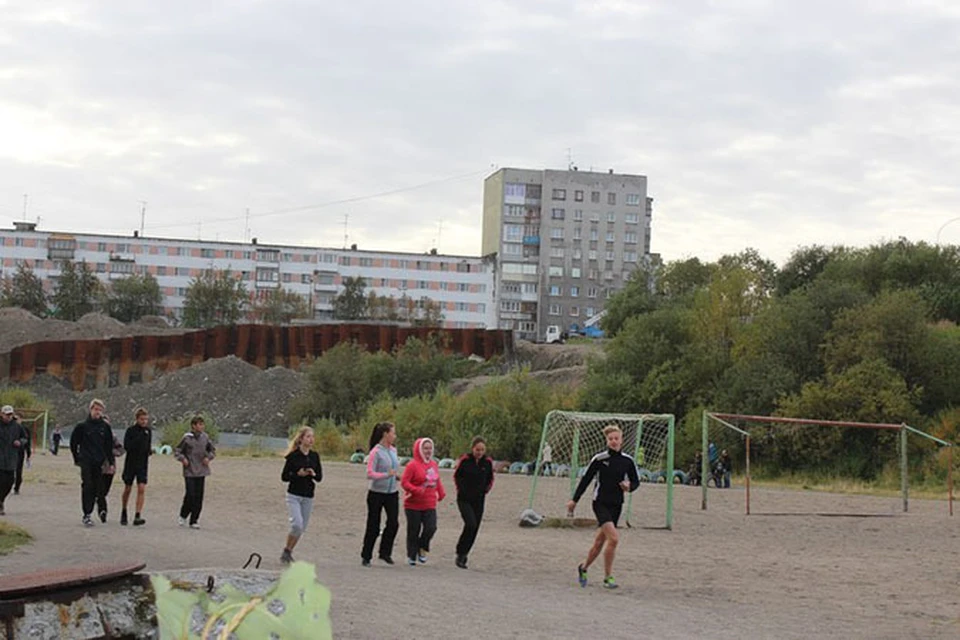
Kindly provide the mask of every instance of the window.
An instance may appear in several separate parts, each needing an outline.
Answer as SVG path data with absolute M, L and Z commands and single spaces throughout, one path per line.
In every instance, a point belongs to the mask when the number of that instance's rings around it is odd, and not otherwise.
M 557 304 L 549 304 L 549 315 L 562 315 L 562 309 L 561 305 Z
M 578 202 L 582 202 L 584 198 L 584 192 L 581 190 L 576 190 L 575 193 L 575 201 Z
M 422 289 L 423 290 L 428 289 L 428 285 L 427 281 L 421 280 L 419 280 L 417 286 L 418 289 Z
M 507 217 L 523 217 L 525 209 L 524 205 L 504 205 L 504 215 Z
M 97 251 L 100 252 L 105 252 L 107 249 L 107 244 L 103 242 L 99 242 L 97 246 Z
M 600 218 L 599 213 L 595 212 L 591 214 L 591 223 L 599 223 Z
M 571 277 L 579 279 L 581 276 L 581 268 L 577 267 L 573 267 L 571 270 Z
M 477 306 L 477 312 L 481 313 L 485 313 L 486 311 L 486 304 L 484 303 L 478 303 Z
M 580 287 L 578 286 L 571 286 L 570 291 L 570 296 L 573 297 L 579 297 Z
M 323 254 L 321 258 L 321 262 L 326 263 L 335 263 L 337 262 L 335 254 Z M 249 255 L 245 255 L 245 258 L 249 258 Z
M 359 257 L 359 266 L 364 267 L 373 267 L 373 259 L 369 257 Z
M 523 227 L 519 225 L 506 224 L 508 225 L 504 225 L 504 240 L 507 242 L 521 242 L 523 238 Z
M 606 251 L 605 254 L 605 259 L 609 261 L 613 261 L 615 258 L 615 252 L 611 250 L 612 251 Z
M 637 262 L 637 252 L 633 251 L 625 251 L 623 257 L 623 262 Z
M 597 298 L 598 289 L 595 287 L 591 287 L 587 289 L 587 297 L 590 298 Z M 590 315 L 594 315 L 591 312 Z
M 565 252 L 564 248 L 562 247 L 552 247 L 550 251 L 550 258 L 564 258 Z
M 551 218 L 555 220 L 561 220 L 565 219 L 565 209 L 561 208 L 553 208 L 551 212 Z
M 599 233 L 597 229 L 593 227 L 590 231 L 590 240 L 593 241 L 597 241 L 599 237 Z
M 308 274 L 301 274 L 301 283 L 304 284 L 310 284 L 311 280 L 311 276 Z
M 574 218 L 572 218 L 576 221 L 582 221 L 583 219 L 583 210 L 581 209 L 575 209 L 574 212 Z
M 562 290 L 559 285 L 551 285 L 549 291 L 549 296 L 562 296 Z
M 408 268 L 408 261 L 404 259 L 398 261 L 398 268 L 400 269 L 404 269 L 404 270 Z
M 633 224 L 637 224 L 639 221 L 639 213 L 626 213 L 624 219 L 626 223 Z
M 549 268 L 548 275 L 551 277 L 563 277 L 563 266 L 550 266 Z
M 525 198 L 525 185 L 517 183 L 505 183 L 504 193 L 506 197 Z
M 157 269 L 157 275 L 160 276 L 166 276 L 167 274 L 167 267 L 165 266 L 158 266 Z
M 628 193 L 625 197 L 625 204 L 629 206 L 640 206 L 640 194 L 634 194 Z
M 616 216 L 615 212 L 608 212 L 607 215 L 607 222 L 610 223 L 615 223 L 616 221 Z
M 616 203 L 616 193 L 612 192 L 608 192 L 607 197 L 607 203 L 610 205 L 615 205 Z
M 340 259 L 340 264 L 346 266 L 350 266 L 351 264 L 351 257 L 349 256 L 342 256 Z
M 579 307 L 577 306 L 571 306 L 570 308 L 569 315 L 572 316 L 579 316 Z
M 455 305 L 455 310 L 458 311 L 467 311 L 468 309 L 468 303 L 462 302 L 456 302 Z
M 284 273 L 283 275 L 282 273 L 282 279 L 284 283 L 288 283 L 292 282 L 292 278 L 293 274 L 288 273 Z
M 187 294 L 187 289 L 185 288 L 177 288 L 176 291 L 177 291 L 177 295 L 181 297 L 185 297 Z
M 456 290 L 460 292 L 464 292 L 468 291 L 469 287 L 469 284 L 465 283 L 456 283 Z
M 637 244 L 637 232 L 626 232 L 624 235 L 624 243 L 629 244 Z
M 599 203 L 600 201 L 600 192 L 598 191 L 592 191 L 591 194 L 591 202 L 594 203 Z
M 604 272 L 604 279 L 610 281 L 608 280 L 613 280 L 613 272 L 609 270 L 608 270 Z
M 500 310 L 503 312 L 520 312 L 521 305 L 519 301 L 502 300 L 500 303 Z
M 322 285 L 334 285 L 334 274 L 330 273 L 322 273 L 317 275 L 317 284 Z
M 582 252 L 580 248 L 575 248 L 573 252 L 573 259 L 578 260 L 582 259 Z
M 440 267 L 440 271 L 444 272 L 449 270 L 449 263 L 443 262 L 439 262 Z
M 292 262 L 293 260 L 293 254 L 291 253 L 283 253 L 282 256 L 282 261 L 287 262 Z
M 504 255 L 515 256 L 523 256 L 523 247 L 521 244 L 509 243 L 504 243 L 503 247 L 503 251 Z
M 581 227 L 576 227 L 574 228 L 573 239 L 576 240 L 581 240 L 582 236 L 582 231 Z
M 564 236 L 564 229 L 561 227 L 551 227 L 551 239 L 557 239 L 562 240 Z
M 594 269 L 590 269 L 592 270 L 589 270 L 589 276 L 588 276 L 590 280 L 596 280 L 599 278 L 599 274 L 598 270 Z
M 588 257 L 589 260 L 596 261 L 597 259 L 597 251 L 592 249 L 593 250 L 589 250 Z
M 606 237 L 606 242 L 614 242 L 615 240 L 615 233 L 613 232 L 607 232 Z
M 179 267 L 175 267 L 175 275 L 178 276 L 188 276 L 190 275 L 189 270 L 188 268 Z
M 506 293 L 521 293 L 521 283 L 513 282 L 503 282 L 503 291 Z
M 555 200 L 561 200 L 561 201 L 566 199 L 566 189 L 552 189 L 552 199 Z
M 469 273 L 471 270 L 471 265 L 465 262 L 457 263 L 457 272 L 464 273 Z

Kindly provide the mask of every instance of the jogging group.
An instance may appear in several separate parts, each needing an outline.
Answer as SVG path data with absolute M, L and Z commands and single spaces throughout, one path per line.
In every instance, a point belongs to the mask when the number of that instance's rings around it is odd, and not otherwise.
M 367 493 L 367 517 L 361 552 L 361 566 L 370 568 L 376 546 L 379 561 L 394 566 L 393 551 L 399 528 L 400 492 L 406 521 L 405 559 L 410 568 L 427 563 L 437 525 L 437 504 L 447 496 L 434 455 L 434 442 L 427 436 L 414 440 L 411 459 L 402 470 L 396 448 L 397 430 L 392 422 L 380 422 L 372 428 L 366 461 Z M 107 499 L 120 458 L 124 457 L 121 475 L 123 485 L 120 525 L 142 526 L 149 461 L 153 451 L 149 412 L 143 407 L 134 412 L 134 423 L 125 430 L 122 442 L 115 437 L 102 401 L 96 398 L 89 403 L 87 419 L 75 426 L 69 440 L 70 453 L 80 470 L 82 525 L 94 527 L 94 512 L 103 524 L 109 519 Z M 634 460 L 622 452 L 622 430 L 611 424 L 603 429 L 607 448 L 593 457 L 566 508 L 571 517 L 577 503 L 594 482 L 592 506 L 599 528 L 585 560 L 577 566 L 577 581 L 584 588 L 588 583 L 587 569 L 604 554 L 604 588 L 618 588 L 611 572 L 619 539 L 617 529 L 625 494 L 639 488 L 639 478 Z M 293 551 L 308 525 L 313 507 L 316 486 L 324 478 L 320 458 L 314 448 L 315 436 L 312 427 L 298 427 L 285 454 L 280 480 L 288 484 L 285 499 L 290 526 L 279 561 L 286 564 L 293 561 Z M 457 460 L 454 473 L 457 506 L 464 524 L 455 548 L 455 565 L 465 570 L 483 518 L 486 496 L 494 486 L 494 467 L 482 436 L 475 436 L 468 451 Z M 183 466 L 184 492 L 178 523 L 197 530 L 203 505 L 205 481 L 217 450 L 205 431 L 204 417 L 198 415 L 190 419 L 190 427 L 173 450 L 173 456 Z M 11 406 L 0 407 L 0 515 L 4 515 L 3 504 L 12 487 L 19 491 L 17 476 L 18 456 L 29 458 L 30 436 L 18 422 Z M 134 483 L 137 487 L 134 518 L 128 518 L 128 506 Z

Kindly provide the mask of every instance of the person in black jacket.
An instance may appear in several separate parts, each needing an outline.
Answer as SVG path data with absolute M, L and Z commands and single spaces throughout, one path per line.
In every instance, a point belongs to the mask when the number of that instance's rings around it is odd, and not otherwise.
M 141 407 L 135 411 L 135 424 L 125 430 L 123 446 L 126 452 L 126 457 L 121 478 L 125 486 L 122 495 L 122 508 L 120 525 L 128 525 L 128 504 L 134 479 L 137 483 L 137 493 L 133 526 L 141 526 L 146 523 L 142 516 L 148 479 L 148 460 L 152 452 L 152 434 L 149 424 L 149 415 L 146 409 Z
M 103 418 L 105 406 L 102 400 L 95 399 L 90 402 L 88 418 L 74 427 L 70 440 L 70 447 L 74 463 L 80 467 L 81 475 L 82 523 L 88 527 L 93 526 L 91 514 L 97 501 L 103 494 L 102 473 L 104 463 L 116 464 L 113 452 L 114 440 L 110 426 Z
M 463 529 L 456 546 L 456 567 L 467 569 L 467 557 L 475 541 L 483 515 L 486 494 L 491 490 L 494 482 L 493 461 L 486 455 L 486 443 L 482 437 L 476 436 L 471 443 L 471 452 L 462 456 L 458 462 L 454 475 L 457 492 L 457 505 L 464 523 Z
M 582 588 L 587 585 L 587 569 L 604 550 L 604 588 L 613 589 L 618 587 L 612 575 L 612 569 L 619 538 L 616 528 L 621 514 L 624 493 L 636 490 L 639 486 L 639 478 L 634 459 L 621 452 L 622 442 L 622 431 L 617 425 L 609 425 L 602 430 L 606 439 L 607 449 L 593 457 L 571 500 L 567 504 L 568 515 L 572 517 L 577 503 L 595 477 L 597 481 L 594 491 L 592 507 L 598 522 L 599 529 L 585 561 L 578 566 L 578 580 Z
M 16 469 L 19 456 L 19 450 L 27 443 L 23 443 L 23 432 L 20 424 L 16 421 L 14 409 L 11 405 L 4 405 L 0 410 L 0 516 L 5 514 L 4 503 L 14 485 Z
M 20 421 L 22 416 L 16 415 L 14 417 L 19 424 L 21 431 L 21 441 L 25 444 L 18 449 L 18 459 L 15 476 L 14 485 L 14 494 L 19 495 L 23 477 L 23 472 L 25 461 L 29 461 L 32 457 L 32 450 L 31 446 L 32 438 L 29 430 Z
M 296 433 L 285 456 L 285 462 L 281 475 L 281 480 L 288 483 L 286 500 L 291 528 L 280 559 L 283 564 L 293 563 L 292 551 L 305 530 L 309 521 L 312 510 L 316 484 L 322 481 L 322 469 L 318 453 L 312 450 L 315 439 L 313 429 L 303 425 Z

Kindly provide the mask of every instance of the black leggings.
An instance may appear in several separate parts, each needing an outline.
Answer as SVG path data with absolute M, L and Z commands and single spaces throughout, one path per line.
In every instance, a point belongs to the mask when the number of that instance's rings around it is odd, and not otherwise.
M 204 495 L 205 477 L 185 477 L 185 492 L 183 502 L 180 511 L 180 517 L 186 519 L 189 515 L 189 520 L 190 524 L 194 524 L 198 521 L 202 508 Z
M 387 493 L 368 491 L 367 498 L 367 515 L 366 526 L 361 556 L 364 561 L 371 561 L 376 540 L 380 533 L 381 511 L 386 511 L 386 522 L 382 535 L 379 548 L 379 558 L 391 558 L 395 540 L 399 527 L 398 517 L 399 507 L 399 498 L 397 492 Z
M 464 524 L 462 532 L 457 543 L 456 550 L 457 555 L 465 558 L 469 553 L 475 541 L 482 519 L 484 511 L 484 498 L 482 497 L 478 500 L 473 501 L 463 500 L 458 498 L 457 503 Z
M 407 558 L 415 560 L 419 554 L 419 549 L 429 553 L 430 542 L 437 529 L 437 513 L 435 509 L 427 510 L 418 510 L 404 509 L 407 521 L 407 537 L 406 541 L 407 551 Z

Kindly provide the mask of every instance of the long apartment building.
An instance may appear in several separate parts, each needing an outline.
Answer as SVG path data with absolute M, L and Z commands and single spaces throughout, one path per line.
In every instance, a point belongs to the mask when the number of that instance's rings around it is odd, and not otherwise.
M 647 196 L 647 177 L 639 175 L 578 171 L 575 167 L 567 171 L 503 168 L 484 179 L 482 254 L 498 254 L 495 303 L 498 313 L 498 329 L 513 329 L 518 338 L 541 341 L 549 325 L 559 325 L 564 332 L 582 326 L 602 312 L 606 300 L 623 286 L 637 266 L 650 258 L 652 199 Z
M 317 320 L 332 319 L 333 299 L 341 290 L 344 277 L 363 277 L 369 292 L 401 300 L 404 296 L 421 306 L 426 298 L 440 305 L 446 328 L 496 328 L 495 260 L 471 256 L 404 253 L 346 249 L 261 244 L 255 239 L 248 243 L 222 242 L 151 237 L 109 235 L 40 231 L 34 223 L 14 222 L 14 229 L 0 229 L 0 277 L 12 276 L 22 262 L 40 277 L 47 291 L 53 292 L 62 261 L 85 262 L 105 283 L 134 274 L 150 274 L 156 278 L 163 292 L 163 313 L 178 319 L 182 314 L 186 293 L 191 281 L 208 270 L 228 270 L 239 275 L 252 297 L 280 288 L 296 293 L 308 301 Z

